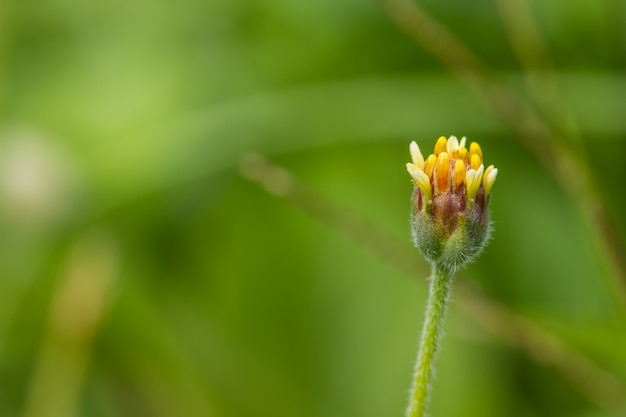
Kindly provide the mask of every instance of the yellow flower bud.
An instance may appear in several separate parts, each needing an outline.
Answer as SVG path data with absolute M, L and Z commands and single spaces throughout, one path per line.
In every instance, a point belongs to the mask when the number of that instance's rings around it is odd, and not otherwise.
M 451 231 L 455 226 L 455 221 L 449 220 L 455 217 L 454 212 L 459 210 L 472 209 L 484 214 L 488 203 L 489 193 L 495 181 L 498 171 L 495 167 L 490 166 L 485 170 L 482 157 L 482 149 L 475 141 L 470 144 L 469 150 L 464 146 L 467 140 L 464 136 L 460 142 L 454 135 L 447 139 L 443 136 L 438 139 L 433 153 L 424 158 L 417 143 L 413 142 L 409 145 L 412 162 L 407 164 L 407 169 L 413 179 L 414 185 L 422 192 L 418 193 L 422 198 L 416 200 L 419 212 L 428 207 L 433 209 L 434 216 L 439 216 L 438 220 L 440 224 L 447 224 Z
M 440 137 L 435 146 L 434 153 L 424 159 L 416 142 L 410 144 L 411 161 L 405 165 L 413 180 L 414 186 L 411 202 L 412 206 L 412 233 L 415 244 L 429 260 L 454 268 L 466 265 L 481 250 L 488 238 L 490 227 L 488 207 L 490 201 L 489 194 L 499 171 L 492 165 L 485 169 L 480 146 L 476 143 L 471 143 L 469 150 L 465 147 L 466 137 L 459 140 L 453 136 L 449 138 Z

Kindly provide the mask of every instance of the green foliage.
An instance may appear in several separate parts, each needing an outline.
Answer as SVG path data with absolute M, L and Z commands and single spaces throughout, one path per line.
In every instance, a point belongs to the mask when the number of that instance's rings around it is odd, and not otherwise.
M 456 281 L 478 285 L 487 295 L 551 333 L 626 384 L 624 309 L 609 278 L 614 274 L 579 207 L 579 197 L 567 192 L 529 149 L 485 107 L 483 100 L 447 72 L 429 53 L 412 43 L 376 3 L 361 1 L 147 1 L 7 0 L 0 3 L 0 416 L 78 415 L 82 416 L 371 417 L 402 415 L 425 300 L 427 267 L 414 250 L 413 278 L 400 268 L 402 250 L 410 247 L 409 223 L 411 183 L 404 169 L 408 142 L 453 134 L 479 140 L 500 171 L 490 207 L 496 226 L 493 245 Z M 623 5 L 609 0 L 591 3 L 581 1 L 531 2 L 531 9 L 554 60 L 557 81 L 578 125 L 580 139 L 567 136 L 564 141 L 589 163 L 622 242 L 626 237 L 626 200 L 623 191 L 626 121 L 621 112 L 626 85 L 622 70 L 626 57 L 626 39 L 620 31 Z M 593 401 L 553 367 L 490 331 L 453 303 L 432 400 L 431 414 L 497 417 L 618 415 Z M 525 96 L 525 78 L 494 4 L 456 1 L 427 1 L 424 7 L 480 54 L 507 82 Z M 249 151 L 265 154 L 349 215 L 364 216 L 407 245 L 391 248 L 384 259 L 371 254 L 368 229 L 347 235 L 328 213 L 314 200 L 301 207 L 240 177 L 239 162 Z

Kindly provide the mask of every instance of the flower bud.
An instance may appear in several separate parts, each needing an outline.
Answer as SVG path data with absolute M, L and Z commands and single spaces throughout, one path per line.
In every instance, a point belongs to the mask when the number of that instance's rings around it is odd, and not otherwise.
M 484 169 L 482 148 L 476 143 L 472 142 L 469 150 L 465 148 L 466 137 L 460 141 L 452 135 L 449 140 L 442 136 L 436 143 L 433 154 L 424 159 L 416 142 L 411 142 L 410 149 L 412 163 L 407 163 L 407 169 L 413 179 L 414 185 L 411 222 L 414 243 L 428 260 L 442 265 L 451 270 L 455 270 L 468 264 L 484 247 L 490 232 L 488 209 L 491 189 L 499 171 L 492 165 Z

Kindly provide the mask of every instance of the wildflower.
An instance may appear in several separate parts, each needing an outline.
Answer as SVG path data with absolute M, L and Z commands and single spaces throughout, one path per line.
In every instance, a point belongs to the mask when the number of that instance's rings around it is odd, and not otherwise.
M 416 142 L 410 143 L 410 151 L 412 162 L 405 164 L 415 186 L 412 197 L 412 231 L 415 244 L 430 261 L 443 262 L 449 268 L 454 270 L 470 262 L 482 249 L 487 241 L 490 230 L 488 211 L 491 190 L 499 171 L 492 165 L 484 169 L 482 149 L 476 142 L 472 142 L 467 150 L 465 136 L 459 141 L 454 135 L 447 139 L 442 135 L 435 144 L 434 153 L 425 158 Z

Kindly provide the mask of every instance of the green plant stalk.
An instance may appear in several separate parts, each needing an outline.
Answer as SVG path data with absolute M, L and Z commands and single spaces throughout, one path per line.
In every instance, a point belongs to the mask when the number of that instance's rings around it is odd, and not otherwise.
M 430 288 L 425 320 L 423 327 L 417 362 L 415 368 L 413 386 L 411 390 L 410 403 L 407 412 L 407 417 L 424 417 L 431 382 L 434 372 L 434 363 L 438 350 L 440 340 L 442 336 L 442 329 L 447 309 L 447 303 L 450 295 L 453 279 L 453 271 L 441 265 L 433 264 L 433 272 L 430 284 Z

